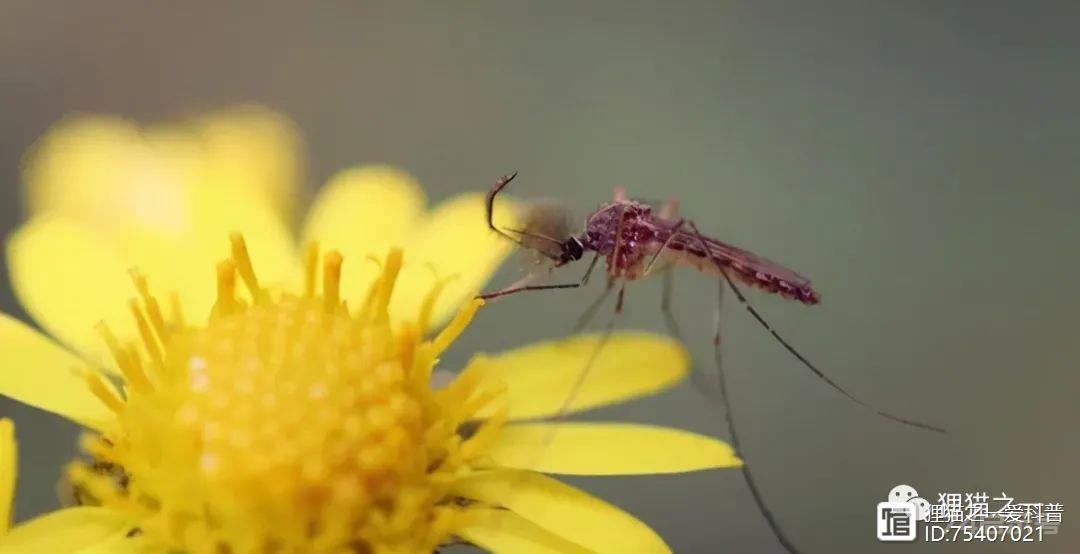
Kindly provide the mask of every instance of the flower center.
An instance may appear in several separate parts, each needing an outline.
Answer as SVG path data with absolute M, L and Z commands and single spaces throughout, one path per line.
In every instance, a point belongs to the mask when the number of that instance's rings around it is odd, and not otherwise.
M 501 424 L 499 417 L 488 421 L 470 439 L 462 439 L 457 429 L 500 394 L 497 387 L 484 390 L 477 379 L 463 378 L 444 390 L 431 391 L 429 381 L 435 359 L 465 327 L 481 303 L 468 304 L 442 333 L 429 342 L 420 338 L 441 285 L 436 284 L 415 322 L 391 323 L 386 311 L 402 259 L 400 251 L 390 253 L 363 306 L 352 312 L 337 297 L 343 259 L 334 251 L 324 257 L 321 294 L 317 294 L 318 251 L 308 247 L 305 292 L 273 296 L 260 287 L 241 237 L 233 236 L 233 257 L 218 266 L 218 300 L 206 325 L 190 326 L 166 320 L 142 277 L 134 275 L 142 301 L 131 303 L 145 353 L 119 343 L 105 327 L 100 328 L 126 380 L 122 396 L 97 374 L 86 374 L 91 388 L 117 412 L 117 431 L 84 439 L 84 448 L 96 462 L 73 464 L 68 472 L 83 501 L 131 511 L 146 539 L 189 552 L 292 552 L 297 551 L 406 552 L 432 551 L 462 523 L 463 511 L 445 490 L 451 476 L 462 471 Z M 238 297 L 237 276 L 248 291 L 247 300 Z

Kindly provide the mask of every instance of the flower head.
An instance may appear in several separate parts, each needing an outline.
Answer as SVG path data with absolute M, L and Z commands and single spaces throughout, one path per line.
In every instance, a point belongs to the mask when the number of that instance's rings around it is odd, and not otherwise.
M 272 294 L 261 287 L 241 236 L 233 236 L 233 257 L 218 265 L 218 299 L 207 323 L 191 327 L 165 317 L 141 274 L 134 277 L 141 299 L 130 306 L 144 342 L 139 350 L 122 346 L 105 326 L 100 329 L 125 379 L 122 395 L 97 374 L 85 374 L 91 392 L 116 415 L 116 429 L 87 437 L 83 446 L 93 461 L 76 463 L 68 470 L 81 501 L 125 512 L 149 542 L 168 550 L 252 552 L 355 549 L 362 552 L 420 552 L 433 550 L 463 524 L 463 510 L 448 493 L 448 484 L 475 458 L 501 418 L 488 419 L 471 437 L 462 441 L 457 428 L 497 397 L 478 390 L 480 383 L 457 384 L 438 392 L 427 386 L 435 360 L 472 317 L 480 301 L 467 304 L 451 324 L 431 340 L 422 340 L 420 331 L 431 311 L 423 308 L 414 320 L 392 325 L 387 310 L 402 262 L 401 251 L 390 252 L 363 305 L 350 312 L 340 300 L 342 255 L 327 252 L 319 275 L 315 247 L 310 248 L 302 294 Z M 434 286 L 426 306 L 433 305 L 440 287 Z M 239 282 L 246 286 L 247 301 L 237 291 Z

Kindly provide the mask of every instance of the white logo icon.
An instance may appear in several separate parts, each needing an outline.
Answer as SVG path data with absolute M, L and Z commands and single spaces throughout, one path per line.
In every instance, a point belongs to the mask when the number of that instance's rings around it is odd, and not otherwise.
M 918 496 L 917 492 L 913 487 L 906 485 L 898 485 L 890 491 L 886 502 L 879 503 L 877 509 L 877 536 L 879 540 L 887 542 L 901 541 L 910 542 L 916 540 L 916 521 L 928 521 L 930 514 L 930 502 Z

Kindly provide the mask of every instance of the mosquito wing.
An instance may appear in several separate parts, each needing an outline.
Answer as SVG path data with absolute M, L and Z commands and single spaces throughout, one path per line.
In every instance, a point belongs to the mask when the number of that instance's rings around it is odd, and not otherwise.
M 565 206 L 558 202 L 551 200 L 538 200 L 526 204 L 520 219 L 520 235 L 521 245 L 532 253 L 531 260 L 537 264 L 558 257 L 561 253 L 561 243 L 571 235 L 569 212 Z
M 683 254 L 683 258 L 692 265 L 704 269 L 714 266 L 717 271 L 726 271 L 729 276 L 756 287 L 810 304 L 816 304 L 819 300 L 819 296 L 812 288 L 809 279 L 781 265 L 750 252 L 715 239 L 684 231 L 677 231 L 670 241 L 667 247 Z

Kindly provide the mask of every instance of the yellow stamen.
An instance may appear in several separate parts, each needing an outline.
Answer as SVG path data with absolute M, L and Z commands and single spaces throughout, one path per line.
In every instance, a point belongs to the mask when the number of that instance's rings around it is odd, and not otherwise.
M 418 324 L 421 329 L 427 329 L 430 324 L 431 316 L 438 300 L 445 287 L 458 278 L 458 275 L 453 275 L 441 280 L 432 266 L 432 271 L 435 276 L 436 282 L 434 286 L 425 297 L 422 303 L 418 320 Z
M 79 373 L 87 384 L 93 394 L 107 407 L 112 411 L 118 413 L 122 412 L 124 408 L 124 402 L 120 398 L 113 387 L 107 384 L 101 375 L 94 371 L 88 370 L 74 370 Z
M 254 271 L 246 243 L 240 233 L 234 232 L 230 237 L 232 258 L 236 265 L 236 268 L 256 304 L 264 304 L 267 300 L 266 294 L 259 285 L 257 277 Z
M 499 410 L 492 416 L 483 422 L 472 436 L 462 444 L 460 454 L 465 461 L 472 460 L 492 443 L 506 421 L 507 417 L 507 410 L 504 408 Z
M 132 299 L 129 303 L 129 307 L 135 320 L 140 335 L 144 345 L 155 367 L 162 368 L 163 366 L 162 352 L 157 339 L 151 330 L 141 310 L 137 300 Z
M 67 465 L 65 472 L 68 479 L 76 488 L 81 496 L 90 498 L 82 498 L 83 501 L 92 500 L 98 503 L 110 505 L 117 507 L 126 506 L 130 504 L 122 495 L 109 485 L 108 480 L 103 480 L 88 467 L 77 463 Z
M 305 245 L 304 252 L 304 297 L 309 298 L 314 297 L 316 290 L 318 272 L 319 244 L 315 241 L 310 241 Z
M 102 321 L 95 326 L 98 334 L 102 337 L 127 383 L 140 392 L 148 391 L 151 385 L 141 366 L 137 356 L 121 347 L 119 342 L 106 323 Z
M 401 268 L 403 255 L 401 249 L 392 249 L 387 257 L 380 284 L 379 292 L 375 300 L 374 310 L 376 314 L 383 314 L 388 317 L 387 311 L 397 278 Z
M 217 299 L 213 311 L 215 315 L 226 315 L 234 312 L 241 308 L 235 297 L 236 273 L 235 261 L 231 260 L 224 260 L 217 265 Z
M 328 312 L 332 313 L 337 310 L 340 304 L 340 286 L 341 272 L 343 261 L 342 255 L 337 250 L 332 250 L 326 253 L 324 260 L 323 290 L 324 296 L 324 309 Z
M 81 450 L 93 456 L 98 462 L 115 463 L 118 461 L 114 456 L 113 449 L 99 436 L 88 434 L 81 434 L 78 439 Z
M 456 340 L 469 324 L 477 312 L 484 304 L 484 299 L 476 298 L 462 307 L 451 321 L 435 338 L 432 342 L 435 356 L 440 354 Z
M 148 317 L 158 337 L 164 338 L 166 333 L 166 325 L 159 305 L 155 297 L 150 294 L 148 284 L 146 278 L 137 269 L 130 269 L 129 273 L 142 300 L 145 306 Z

